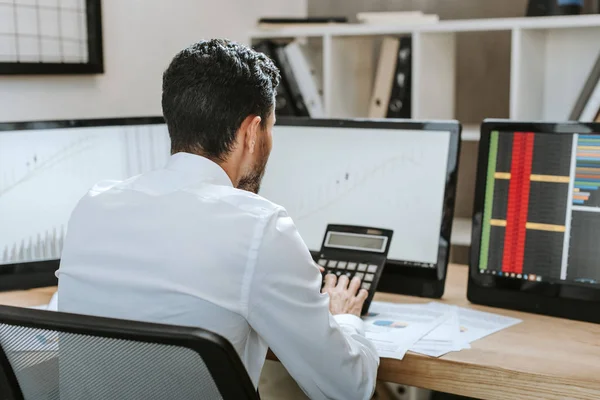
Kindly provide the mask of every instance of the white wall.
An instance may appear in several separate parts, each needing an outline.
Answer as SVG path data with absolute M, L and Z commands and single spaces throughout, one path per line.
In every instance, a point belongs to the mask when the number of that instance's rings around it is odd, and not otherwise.
M 102 0 L 103 18 L 105 73 L 101 75 L 75 76 L 0 76 L 0 121 L 40 120 L 55 119 L 128 116 L 160 115 L 161 76 L 172 57 L 181 49 L 200 39 L 212 37 L 225 37 L 247 43 L 247 32 L 253 28 L 258 18 L 262 16 L 306 16 L 308 0 Z

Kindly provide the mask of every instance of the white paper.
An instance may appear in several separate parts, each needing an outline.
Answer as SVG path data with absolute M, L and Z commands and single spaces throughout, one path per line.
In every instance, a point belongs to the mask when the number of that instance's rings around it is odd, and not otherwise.
M 445 321 L 451 314 L 448 309 L 436 308 L 424 308 L 413 305 L 372 302 L 368 315 L 363 318 L 365 323 L 365 336 L 372 341 L 381 357 L 402 359 L 408 350 L 418 341 Z
M 58 292 L 55 292 L 52 297 L 46 309 L 49 311 L 57 311 L 58 309 L 57 302 L 58 304 Z
M 521 320 L 496 314 L 478 311 L 437 302 L 433 302 L 426 304 L 396 304 L 372 302 L 369 315 L 365 318 L 366 326 L 366 336 L 373 341 L 381 357 L 396 358 L 402 359 L 406 351 L 406 344 L 411 352 L 436 357 L 452 352 L 469 349 L 472 342 L 521 322 Z
M 461 307 L 457 307 L 460 330 L 460 340 L 467 343 L 471 343 L 484 337 L 522 322 L 522 320 L 493 313 L 484 312 Z M 447 309 L 448 305 L 436 302 L 428 303 L 428 307 L 430 307 L 442 310 Z
M 457 351 L 470 348 L 469 343 L 464 340 L 460 335 L 459 310 L 457 306 L 445 306 L 450 314 L 446 321 L 419 340 L 416 344 L 411 347 L 410 351 L 421 354 L 428 355 L 434 357 L 439 357 L 450 352 Z M 426 308 L 430 305 L 424 305 Z
M 460 334 L 463 339 L 468 342 L 471 343 L 484 337 L 522 322 L 522 320 L 490 313 L 463 308 L 459 309 Z

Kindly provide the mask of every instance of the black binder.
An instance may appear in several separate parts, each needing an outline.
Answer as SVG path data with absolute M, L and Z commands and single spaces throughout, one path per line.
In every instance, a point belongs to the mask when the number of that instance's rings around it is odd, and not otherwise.
M 411 118 L 411 102 L 412 92 L 411 88 L 412 74 L 412 41 L 411 37 L 404 37 L 400 39 L 400 45 L 394 77 L 386 117 L 389 118 Z
M 293 102 L 293 100 L 287 88 L 287 84 L 283 72 L 281 72 L 281 81 L 277 89 L 276 97 L 275 101 L 276 101 L 275 107 L 276 115 L 285 116 L 296 116 L 296 111 Z M 275 50 L 276 44 L 270 41 L 262 41 L 253 46 L 254 50 L 261 52 L 267 56 L 280 68 L 275 56 Z
M 309 117 L 310 115 L 305 103 L 297 81 L 295 77 L 284 49 L 285 45 L 281 45 L 277 44 L 275 48 L 274 56 L 275 56 L 274 60 L 276 64 L 280 69 L 282 77 L 282 82 L 286 87 L 286 89 L 290 95 L 295 111 L 295 116 L 300 117 Z

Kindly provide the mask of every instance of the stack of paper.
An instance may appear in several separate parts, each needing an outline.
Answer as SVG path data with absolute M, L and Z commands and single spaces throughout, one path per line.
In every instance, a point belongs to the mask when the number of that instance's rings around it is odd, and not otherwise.
M 408 350 L 418 353 L 435 357 L 439 357 L 447 353 L 470 348 L 470 343 L 483 337 L 521 322 L 517 319 L 434 302 L 426 304 L 400 304 L 373 302 L 370 307 L 370 312 L 364 318 L 366 329 L 366 335 L 375 345 L 381 357 L 402 359 Z

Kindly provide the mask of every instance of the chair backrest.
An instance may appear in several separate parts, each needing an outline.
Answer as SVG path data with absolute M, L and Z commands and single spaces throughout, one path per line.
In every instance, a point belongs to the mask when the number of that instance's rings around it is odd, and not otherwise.
M 257 399 L 258 395 L 242 363 L 232 345 L 223 337 L 202 329 L 155 324 L 4 306 L 0 306 L 0 371 L 4 371 L 6 384 L 15 399 L 33 400 L 168 399 Z

